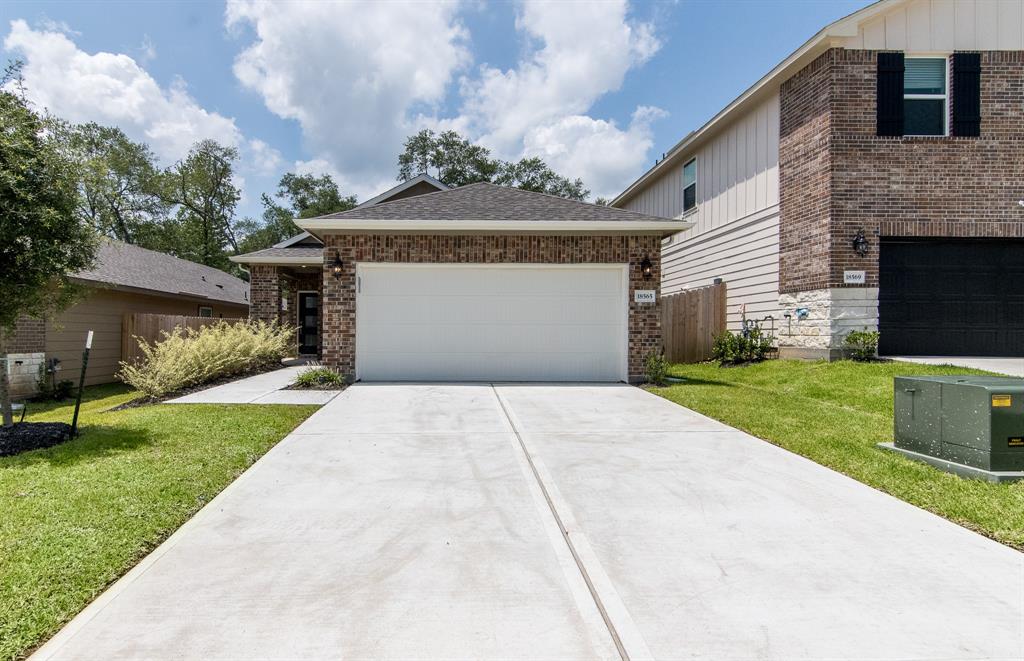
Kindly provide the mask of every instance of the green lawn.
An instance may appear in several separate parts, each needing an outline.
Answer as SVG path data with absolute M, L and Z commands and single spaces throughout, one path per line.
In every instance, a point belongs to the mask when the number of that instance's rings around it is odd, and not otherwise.
M 108 413 L 108 409 L 131 399 L 132 394 L 122 385 L 88 387 L 80 418 L 81 436 L 63 446 L 0 458 L 0 659 L 18 659 L 48 637 L 177 528 L 317 408 L 300 406 L 233 405 L 155 405 Z M 70 421 L 73 405 L 30 405 L 30 421 Z
M 906 374 L 925 375 L 982 373 L 974 370 L 893 362 L 881 363 L 770 361 L 750 366 L 723 368 L 711 364 L 674 365 L 669 374 L 687 378 L 687 383 L 650 390 L 656 394 L 748 432 L 1016 548 L 1024 549 L 1024 483 L 996 484 L 959 478 L 878 448 L 876 443 L 893 440 L 893 376 Z

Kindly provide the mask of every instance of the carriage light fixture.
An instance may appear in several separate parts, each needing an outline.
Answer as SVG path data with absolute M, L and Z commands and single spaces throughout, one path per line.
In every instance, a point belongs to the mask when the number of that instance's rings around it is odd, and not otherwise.
M 855 252 L 862 257 L 867 255 L 869 247 L 868 241 L 863 230 L 858 230 L 852 241 L 852 247 Z
M 640 267 L 641 273 L 644 279 L 649 279 L 652 275 L 653 270 L 653 266 L 651 261 L 647 255 L 645 255 L 640 263 Z
M 343 273 L 343 263 L 340 257 L 340 255 L 336 250 L 335 257 L 330 266 L 331 274 L 336 278 L 340 278 Z

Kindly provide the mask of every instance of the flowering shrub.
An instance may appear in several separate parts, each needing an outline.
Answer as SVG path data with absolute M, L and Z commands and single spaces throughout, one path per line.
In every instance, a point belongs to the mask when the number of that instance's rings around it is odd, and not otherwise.
M 197 330 L 177 328 L 152 345 L 139 339 L 143 358 L 137 363 L 120 363 L 119 378 L 153 400 L 172 392 L 199 385 L 224 377 L 274 366 L 290 353 L 293 348 L 295 329 L 275 323 L 245 321 L 232 323 L 222 321 Z

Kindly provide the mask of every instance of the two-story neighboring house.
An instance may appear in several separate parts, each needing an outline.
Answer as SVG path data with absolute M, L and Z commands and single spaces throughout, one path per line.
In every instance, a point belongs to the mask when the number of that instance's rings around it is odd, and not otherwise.
M 649 214 L 690 219 L 696 226 L 663 244 L 662 292 L 668 294 L 722 280 L 727 283 L 730 328 L 737 330 L 742 320 L 773 316 L 781 356 L 836 358 L 850 329 L 880 329 L 883 355 L 1024 356 L 1024 2 L 1020 0 L 882 0 L 824 28 L 697 131 L 690 134 L 612 202 L 613 206 Z

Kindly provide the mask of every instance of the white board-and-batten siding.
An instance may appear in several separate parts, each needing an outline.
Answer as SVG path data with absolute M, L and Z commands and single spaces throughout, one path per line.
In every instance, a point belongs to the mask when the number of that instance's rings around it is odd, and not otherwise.
M 848 49 L 897 50 L 913 53 L 948 53 L 957 50 L 1024 50 L 1024 3 L 1020 0 L 914 0 L 866 21 L 858 26 L 857 35 L 843 39 L 843 46 Z
M 778 318 L 779 192 L 778 160 L 779 132 L 779 95 L 775 92 L 695 149 L 691 157 L 682 158 L 623 207 L 630 210 L 666 217 L 678 217 L 682 212 L 682 167 L 694 155 L 697 159 L 697 208 L 686 215 L 686 220 L 696 223 L 693 228 L 663 243 L 662 295 L 711 284 L 719 277 L 727 284 L 728 325 L 731 330 L 739 330 L 744 305 L 748 318 L 760 318 L 770 314 Z

